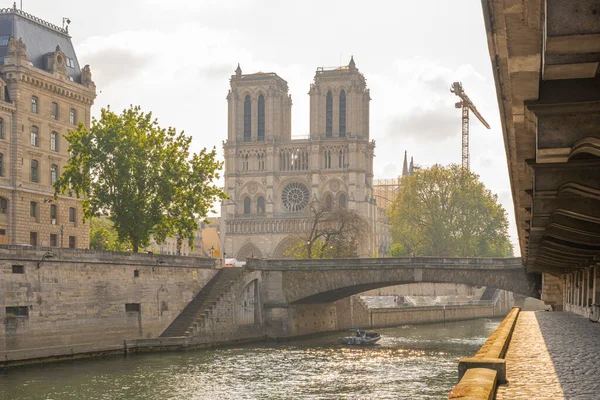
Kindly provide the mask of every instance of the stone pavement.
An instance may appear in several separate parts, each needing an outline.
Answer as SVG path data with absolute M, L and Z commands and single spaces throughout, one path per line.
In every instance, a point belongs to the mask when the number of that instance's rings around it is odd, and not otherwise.
M 521 312 L 518 319 L 506 356 L 506 364 L 508 385 L 498 386 L 496 400 L 521 399 L 533 400 L 542 399 L 594 400 L 600 399 L 600 324 L 592 323 L 586 318 L 567 312 Z

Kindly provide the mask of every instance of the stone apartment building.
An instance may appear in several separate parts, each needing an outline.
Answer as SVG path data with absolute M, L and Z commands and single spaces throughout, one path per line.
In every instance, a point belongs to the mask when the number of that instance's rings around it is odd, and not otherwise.
M 85 248 L 89 247 L 89 224 L 82 224 L 82 207 L 79 200 L 66 196 L 60 196 L 55 201 L 52 184 L 69 160 L 68 143 L 63 136 L 79 123 L 90 124 L 90 112 L 96 93 L 89 66 L 80 68 L 68 30 L 49 23 L 14 7 L 0 11 L 0 243 Z
M 377 213 L 372 184 L 373 176 L 373 160 L 375 144 L 369 137 L 369 112 L 370 94 L 364 77 L 352 58 L 347 66 L 336 68 L 318 68 L 309 92 L 310 100 L 310 133 L 308 137 L 292 138 L 291 125 L 291 99 L 286 81 L 274 73 L 261 73 L 243 74 L 239 65 L 231 79 L 228 97 L 228 138 L 224 143 L 225 163 L 225 189 L 230 198 L 222 203 L 221 218 L 222 252 L 225 256 L 244 260 L 249 257 L 283 258 L 285 251 L 311 223 L 310 201 L 319 200 L 327 207 L 337 205 L 351 209 L 368 220 L 371 227 L 369 243 L 364 243 L 361 256 L 371 256 L 378 246 L 375 230 Z

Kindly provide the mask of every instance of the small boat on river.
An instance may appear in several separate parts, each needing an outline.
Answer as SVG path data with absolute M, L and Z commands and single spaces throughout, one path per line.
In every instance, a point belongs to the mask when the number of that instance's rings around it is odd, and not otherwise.
M 359 328 L 355 328 L 356 335 L 354 336 L 344 337 L 342 340 L 342 344 L 351 345 L 369 345 L 374 344 L 381 339 L 381 336 L 377 333 L 374 332 L 368 333 L 365 331 L 360 331 Z

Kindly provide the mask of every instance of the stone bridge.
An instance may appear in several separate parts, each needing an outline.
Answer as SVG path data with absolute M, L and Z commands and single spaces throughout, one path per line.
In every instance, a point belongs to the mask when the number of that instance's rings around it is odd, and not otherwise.
M 418 282 L 441 283 L 453 283 L 497 288 L 532 297 L 538 297 L 538 288 L 537 275 L 527 274 L 523 266 L 521 258 L 455 258 L 416 257 L 412 258 L 391 258 L 284 260 L 249 259 L 246 267 L 258 284 L 262 314 L 261 318 L 266 325 L 268 335 L 274 337 L 302 334 L 301 324 L 306 325 L 306 321 L 315 319 L 314 325 L 334 314 L 330 306 L 337 301 L 368 290 L 384 287 Z

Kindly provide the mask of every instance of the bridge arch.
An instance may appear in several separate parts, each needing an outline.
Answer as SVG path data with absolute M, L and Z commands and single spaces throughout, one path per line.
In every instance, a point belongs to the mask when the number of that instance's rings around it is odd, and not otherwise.
M 289 304 L 303 304 L 328 303 L 370 290 L 411 283 L 427 282 L 432 283 L 456 283 L 474 286 L 483 286 L 510 291 L 528 296 L 537 297 L 537 282 L 534 276 L 526 274 L 520 259 L 453 259 L 431 258 L 383 258 L 377 259 L 296 260 L 252 260 L 248 268 L 275 271 L 266 275 L 267 279 L 276 276 L 280 279 L 283 295 Z

